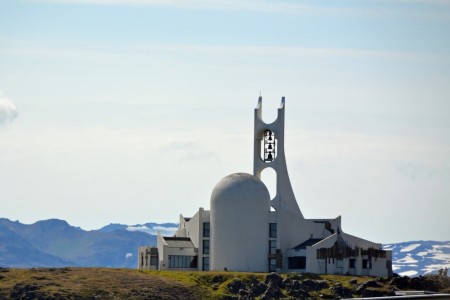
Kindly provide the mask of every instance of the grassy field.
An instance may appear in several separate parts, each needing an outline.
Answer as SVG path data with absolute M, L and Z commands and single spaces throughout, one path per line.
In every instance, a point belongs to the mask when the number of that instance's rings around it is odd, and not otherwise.
M 250 286 L 261 285 L 266 288 L 271 285 L 266 282 L 267 273 L 221 272 L 158 271 L 140 271 L 129 269 L 88 268 L 52 268 L 10 269 L 0 268 L 0 299 L 161 299 L 237 299 L 240 294 L 229 288 L 234 284 L 245 286 L 244 290 L 251 290 Z M 324 282 L 326 287 L 308 290 L 308 299 L 336 299 L 334 287 L 339 286 L 351 292 L 350 296 L 362 296 L 354 293 L 357 288 L 371 281 L 376 281 L 377 286 L 368 286 L 366 290 L 384 293 L 392 292 L 393 288 L 387 279 L 367 277 L 368 276 L 357 277 L 336 275 L 292 274 L 282 274 L 280 280 L 283 280 L 283 286 L 279 288 L 277 297 L 295 299 L 289 291 L 286 282 L 300 281 L 305 285 L 307 281 L 314 282 Z M 433 283 L 444 280 L 446 287 L 450 287 L 450 280 L 439 278 L 428 282 Z M 255 298 L 263 297 L 260 295 Z

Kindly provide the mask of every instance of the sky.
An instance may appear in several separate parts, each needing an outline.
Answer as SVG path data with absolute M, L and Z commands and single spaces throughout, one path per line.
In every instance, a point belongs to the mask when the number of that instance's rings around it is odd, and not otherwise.
M 137 224 L 148 222 L 178 222 L 178 215 L 193 216 L 200 206 L 208 210 L 212 188 L 226 175 L 237 172 L 253 173 L 253 115 L 259 94 L 263 96 L 263 118 L 268 124 L 274 120 L 282 97 L 286 97 L 285 148 L 290 179 L 299 205 L 306 218 L 342 218 L 342 231 L 373 241 L 387 243 L 414 240 L 450 240 L 450 29 L 450 0 L 344 0 L 340 1 L 204 0 L 1 0 L 0 5 L 0 216 L 28 224 L 44 219 L 59 218 L 87 230 L 96 229 L 110 223 Z M 262 176 L 273 196 L 274 176 L 267 170 Z

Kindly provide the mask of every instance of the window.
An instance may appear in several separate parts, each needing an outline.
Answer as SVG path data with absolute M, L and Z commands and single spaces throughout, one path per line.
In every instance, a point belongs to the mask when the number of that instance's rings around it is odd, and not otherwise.
M 208 240 L 203 240 L 203 252 L 201 253 L 205 254 L 209 254 L 210 252 L 210 241 Z
M 354 269 L 356 265 L 356 259 L 349 259 L 349 268 Z
M 204 271 L 208 271 L 209 269 L 209 257 L 203 257 L 203 266 L 202 270 Z
M 276 272 L 276 259 L 269 259 L 269 272 Z
M 276 240 L 270 240 L 269 243 L 269 254 L 276 254 Z
M 300 257 L 289 257 L 288 260 L 288 269 L 306 269 L 306 257 L 302 256 L 298 256 Z
M 158 264 L 158 257 L 156 256 L 151 256 L 150 263 L 150 265 L 155 266 L 159 265 Z
M 203 225 L 203 237 L 210 237 L 210 223 L 208 222 L 204 222 Z
M 269 223 L 269 237 L 272 238 L 277 238 L 277 223 Z
M 169 268 L 197 268 L 197 256 L 187 256 L 173 255 L 169 255 Z
M 365 269 L 371 269 L 371 264 L 370 260 L 367 259 L 363 259 L 362 262 L 362 268 Z

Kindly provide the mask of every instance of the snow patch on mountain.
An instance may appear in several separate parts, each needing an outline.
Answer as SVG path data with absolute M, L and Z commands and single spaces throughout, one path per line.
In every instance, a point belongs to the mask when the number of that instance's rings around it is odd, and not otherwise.
M 413 244 L 409 245 L 401 249 L 400 252 L 409 252 L 415 249 L 421 245 L 422 244 Z
M 393 271 L 402 276 L 415 276 L 429 274 L 437 274 L 440 269 L 444 269 L 445 267 L 450 268 L 450 241 L 441 242 L 433 241 L 412 241 L 410 242 L 406 242 L 394 244 L 387 244 L 382 247 L 386 250 L 392 250 L 393 255 L 392 264 Z
M 179 227 L 166 227 L 158 225 L 154 226 L 142 225 L 136 225 L 132 226 L 128 226 L 125 230 L 132 231 L 139 231 L 154 235 L 156 235 L 158 231 L 164 236 L 173 236 L 178 228 Z

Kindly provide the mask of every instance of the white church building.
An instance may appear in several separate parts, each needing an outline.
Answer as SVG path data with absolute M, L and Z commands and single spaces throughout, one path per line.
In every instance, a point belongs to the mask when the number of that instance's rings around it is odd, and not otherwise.
M 200 209 L 191 219 L 180 215 L 179 227 L 174 236 L 168 237 L 158 234 L 156 247 L 139 247 L 138 269 L 177 270 L 197 270 L 265 272 L 308 272 L 322 274 L 337 274 L 387 276 L 392 275 L 392 253 L 382 249 L 382 245 L 343 232 L 341 226 L 341 216 L 334 219 L 305 219 L 295 198 L 288 175 L 284 146 L 285 100 L 283 96 L 277 118 L 271 125 L 262 121 L 262 98 L 260 97 L 254 113 L 254 133 L 253 174 L 237 173 L 226 176 L 217 183 L 212 192 L 210 200 L 210 210 Z M 266 168 L 272 168 L 276 173 L 276 196 L 271 199 L 267 188 L 261 180 L 261 172 Z

